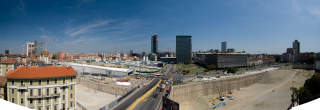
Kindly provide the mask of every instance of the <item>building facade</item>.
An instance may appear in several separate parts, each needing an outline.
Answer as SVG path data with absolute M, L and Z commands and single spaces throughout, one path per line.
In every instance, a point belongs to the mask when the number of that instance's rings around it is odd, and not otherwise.
M 6 59 L 0 62 L 0 76 L 4 76 L 10 71 L 16 69 L 16 62 L 18 62 L 14 59 Z
M 297 40 L 295 40 L 292 45 L 293 51 L 293 63 L 298 63 L 299 59 L 300 51 L 300 42 Z
M 221 52 L 227 52 L 227 42 L 225 41 L 223 42 L 221 42 Z
M 151 38 L 151 53 L 153 53 L 157 54 L 158 52 L 158 36 L 157 35 L 153 35 Z
M 192 36 L 188 35 L 177 35 L 176 38 L 176 55 L 177 63 L 181 63 L 186 64 L 192 63 Z
M 6 100 L 6 93 L 5 95 L 6 91 L 6 78 L 4 76 L 0 76 L 0 99 L 2 99 Z
M 196 55 L 198 64 L 199 63 L 205 65 L 213 65 L 217 68 L 224 68 L 241 67 L 246 67 L 247 65 L 248 54 L 242 53 L 199 53 L 197 54 Z
M 22 66 L 15 70 L 10 72 L 6 75 L 7 81 L 7 100 L 13 103 L 20 105 L 25 106 L 29 108 L 40 110 L 74 110 L 76 101 L 75 96 L 75 87 L 76 77 L 77 73 L 70 67 L 61 66 L 61 67 L 52 66 L 42 67 L 24 67 Z

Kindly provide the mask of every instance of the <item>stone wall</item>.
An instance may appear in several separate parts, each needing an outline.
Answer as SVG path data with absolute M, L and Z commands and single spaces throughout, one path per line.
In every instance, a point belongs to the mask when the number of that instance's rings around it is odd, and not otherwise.
M 202 82 L 198 82 L 182 85 L 173 86 L 173 90 L 172 90 L 170 98 L 173 100 L 178 102 L 178 103 L 183 101 L 186 100 L 192 100 L 192 98 L 200 96 L 205 96 L 214 95 L 220 93 L 217 91 L 225 92 L 223 93 L 227 92 L 244 87 L 248 86 L 255 83 L 261 79 L 263 79 L 262 78 L 264 74 L 262 73 L 257 73 L 259 74 L 255 74 L 243 76 L 239 76 L 217 80 L 208 81 Z

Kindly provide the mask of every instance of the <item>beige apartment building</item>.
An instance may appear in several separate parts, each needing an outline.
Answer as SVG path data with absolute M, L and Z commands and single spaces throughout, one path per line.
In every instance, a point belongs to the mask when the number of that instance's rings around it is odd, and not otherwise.
M 75 91 L 76 77 L 77 73 L 74 71 L 72 67 L 67 67 L 63 66 L 59 67 L 55 66 L 37 67 L 26 67 L 22 66 L 15 70 L 10 72 L 6 75 L 7 81 L 7 100 L 13 103 L 28 107 L 33 109 L 40 110 L 74 110 L 76 101 L 75 96 Z
M 4 76 L 0 76 L 0 99 L 2 99 L 6 100 L 6 93 L 5 95 L 6 91 L 6 78 Z
M 4 76 L 10 71 L 15 69 L 15 65 L 17 61 L 18 60 L 12 59 L 6 59 L 0 62 L 0 76 Z

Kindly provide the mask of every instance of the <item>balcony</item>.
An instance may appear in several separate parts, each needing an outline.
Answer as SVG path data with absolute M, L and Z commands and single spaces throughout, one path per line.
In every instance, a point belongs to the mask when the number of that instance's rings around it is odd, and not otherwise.
M 59 97 L 60 95 L 60 93 L 53 93 L 48 95 L 46 94 L 42 94 L 39 96 L 40 95 L 36 95 L 30 96 L 29 94 L 28 98 L 46 98 L 55 97 Z

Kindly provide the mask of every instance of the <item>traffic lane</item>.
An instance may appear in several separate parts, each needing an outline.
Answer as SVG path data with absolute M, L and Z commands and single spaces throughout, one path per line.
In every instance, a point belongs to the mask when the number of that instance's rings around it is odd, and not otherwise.
M 158 83 L 156 82 L 159 82 L 159 79 L 155 79 L 148 85 L 146 86 L 148 87 L 143 88 L 138 91 L 137 92 L 135 95 L 131 95 L 133 96 L 129 98 L 124 101 L 119 105 L 112 109 L 115 110 L 124 110 L 128 108 L 133 102 L 144 94 L 154 86 Z
M 160 90 L 156 90 L 153 94 L 152 92 L 152 95 L 149 96 L 144 100 L 137 105 L 134 109 L 135 110 L 156 110 L 157 108 L 158 103 L 161 101 L 162 97 L 162 94 L 158 91 Z

